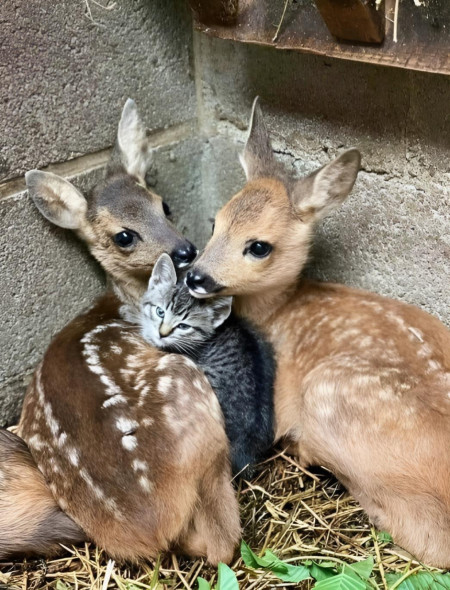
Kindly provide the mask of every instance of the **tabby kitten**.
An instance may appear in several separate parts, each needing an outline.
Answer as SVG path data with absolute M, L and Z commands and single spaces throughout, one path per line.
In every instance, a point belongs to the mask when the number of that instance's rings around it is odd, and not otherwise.
M 160 349 L 187 355 L 203 370 L 216 394 L 223 412 L 226 432 L 230 442 L 233 474 L 250 477 L 255 463 L 263 458 L 272 445 L 274 436 L 273 413 L 273 387 L 275 368 L 272 348 L 253 327 L 243 320 L 231 314 L 232 297 L 221 297 L 213 299 L 197 299 L 191 296 L 183 280 L 179 282 L 171 259 L 167 254 L 162 254 L 155 266 L 146 292 L 142 300 L 140 321 L 143 338 Z

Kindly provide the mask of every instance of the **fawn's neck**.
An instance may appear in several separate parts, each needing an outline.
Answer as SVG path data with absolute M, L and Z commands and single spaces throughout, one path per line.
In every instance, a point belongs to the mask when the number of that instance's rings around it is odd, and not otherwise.
M 120 301 L 132 310 L 138 311 L 140 308 L 140 302 L 146 290 L 146 285 L 142 280 L 131 278 L 128 282 L 116 281 L 112 278 L 110 283 L 114 292 Z
M 270 322 L 271 318 L 276 317 L 279 311 L 293 294 L 297 287 L 295 284 L 282 288 L 278 287 L 260 294 L 255 294 L 235 296 L 233 308 L 236 314 L 249 320 L 256 326 L 264 327 Z

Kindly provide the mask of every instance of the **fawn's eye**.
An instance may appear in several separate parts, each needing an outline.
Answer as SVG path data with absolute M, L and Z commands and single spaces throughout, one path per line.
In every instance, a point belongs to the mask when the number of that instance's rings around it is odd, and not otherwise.
M 128 248 L 136 244 L 139 237 L 137 233 L 130 230 L 123 230 L 113 236 L 113 240 L 115 244 L 122 248 Z
M 169 217 L 171 214 L 171 210 L 169 206 L 166 202 L 163 201 L 162 204 L 163 210 L 166 217 Z
M 164 318 L 165 314 L 165 312 L 162 308 L 158 306 L 155 311 L 157 316 L 161 318 Z
M 269 255 L 272 250 L 271 244 L 261 241 L 254 241 L 244 250 L 244 254 L 250 252 L 251 255 L 257 258 L 263 258 Z
M 186 330 L 190 328 L 191 326 L 185 323 L 179 323 L 177 327 L 182 330 Z

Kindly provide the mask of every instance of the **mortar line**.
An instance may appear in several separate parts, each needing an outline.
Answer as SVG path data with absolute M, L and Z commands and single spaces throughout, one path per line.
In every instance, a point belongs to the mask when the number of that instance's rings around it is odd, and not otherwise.
M 54 173 L 65 178 L 71 178 L 76 176 L 81 173 L 91 172 L 106 165 L 111 155 L 113 148 L 109 147 L 101 150 L 86 154 L 80 156 L 63 162 L 55 163 L 51 163 L 40 170 Z M 160 147 L 165 147 L 178 141 L 181 141 L 191 136 L 195 131 L 197 123 L 196 118 L 173 126 L 166 129 L 160 129 L 148 134 L 149 146 L 154 149 Z M 0 201 L 14 197 L 26 190 L 25 176 L 18 176 L 0 184 Z

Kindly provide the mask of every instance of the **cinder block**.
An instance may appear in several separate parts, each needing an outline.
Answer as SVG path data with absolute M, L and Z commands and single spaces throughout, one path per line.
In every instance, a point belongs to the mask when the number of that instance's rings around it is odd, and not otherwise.
M 71 232 L 53 226 L 42 217 L 25 193 L 0 201 L 0 216 L 2 220 L 2 232 L 0 236 L 0 267 L 2 271 L 2 302 L 0 309 L 0 425 L 11 424 L 17 417 L 27 377 L 41 358 L 53 335 L 85 307 L 102 291 L 104 284 L 103 274 L 88 253 L 85 247 Z
M 302 54 L 219 40 L 196 33 L 195 42 L 202 73 L 202 128 L 205 133 L 215 133 L 203 155 L 203 194 L 210 196 L 210 208 L 223 203 L 242 186 L 244 179 L 235 155 L 243 146 L 252 101 L 255 95 L 259 95 L 278 158 L 300 177 L 328 162 L 344 148 L 357 146 L 363 154 L 363 170 L 348 202 L 319 226 L 308 271 L 311 276 L 369 289 L 422 306 L 450 325 L 450 234 L 448 172 L 448 147 L 450 143 L 450 121 L 446 113 L 450 99 L 450 78 L 443 76 L 418 73 Z
M 292 153 L 299 159 L 318 158 L 343 146 L 357 146 L 364 155 L 364 166 L 368 171 L 385 172 L 398 177 L 408 174 L 427 179 L 429 174 L 448 174 L 448 147 L 450 143 L 450 120 L 447 113 L 450 100 L 450 77 L 441 75 L 433 75 L 336 59 L 231 42 L 195 33 L 195 46 L 198 53 L 197 60 L 201 65 L 202 85 L 203 125 L 208 132 L 222 132 L 224 128 L 239 131 L 246 128 L 252 102 L 256 95 L 260 95 L 267 121 L 278 148 Z
M 29 169 L 42 167 L 52 162 L 61 162 L 79 155 L 96 151 L 113 144 L 121 110 L 127 97 L 135 99 L 144 118 L 151 129 L 158 129 L 192 119 L 196 114 L 194 81 L 191 71 L 191 32 L 189 8 L 184 0 L 116 0 L 109 10 L 90 0 L 78 1 L 18 0 L 0 3 L 1 40 L 0 87 L 0 181 L 19 176 Z

